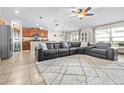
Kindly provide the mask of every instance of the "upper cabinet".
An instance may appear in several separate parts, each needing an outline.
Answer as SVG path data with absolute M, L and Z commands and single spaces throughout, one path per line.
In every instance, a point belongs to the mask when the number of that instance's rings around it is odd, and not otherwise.
M 44 31 L 44 34 L 45 38 L 48 37 L 48 31 Z
M 34 34 L 40 34 L 38 35 L 42 38 L 48 38 L 48 31 L 46 30 L 41 30 L 38 28 L 23 28 L 22 35 L 23 33 L 23 37 L 33 37 Z
M 0 25 L 6 25 L 7 23 L 5 20 L 0 18 Z

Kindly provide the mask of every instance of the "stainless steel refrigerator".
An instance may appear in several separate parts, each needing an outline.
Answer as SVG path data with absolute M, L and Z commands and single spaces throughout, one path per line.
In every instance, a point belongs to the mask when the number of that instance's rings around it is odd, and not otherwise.
M 12 56 L 13 52 L 13 48 L 12 35 L 11 26 L 7 25 L 0 25 L 0 58 L 2 59 L 6 59 Z

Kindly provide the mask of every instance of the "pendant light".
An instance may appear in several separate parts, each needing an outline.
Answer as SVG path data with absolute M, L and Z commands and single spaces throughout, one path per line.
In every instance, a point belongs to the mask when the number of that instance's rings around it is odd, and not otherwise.
M 63 26 L 62 27 L 62 31 L 61 36 L 62 38 L 65 34 L 63 30 Z
M 40 28 L 42 30 L 43 29 L 42 24 L 42 18 L 44 17 L 40 17 L 41 21 L 41 25 Z

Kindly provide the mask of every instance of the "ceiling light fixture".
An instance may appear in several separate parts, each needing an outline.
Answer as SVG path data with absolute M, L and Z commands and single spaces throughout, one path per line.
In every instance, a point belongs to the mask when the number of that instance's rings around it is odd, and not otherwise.
M 18 14 L 20 12 L 17 10 L 15 10 L 15 14 Z
M 42 30 L 43 29 L 42 24 L 42 18 L 44 17 L 40 17 L 41 21 L 41 25 L 40 28 Z
M 65 34 L 64 30 L 63 32 L 64 27 L 62 25 L 62 31 L 61 36 L 62 38 Z
M 85 15 L 82 14 L 78 14 L 78 17 L 83 17 Z

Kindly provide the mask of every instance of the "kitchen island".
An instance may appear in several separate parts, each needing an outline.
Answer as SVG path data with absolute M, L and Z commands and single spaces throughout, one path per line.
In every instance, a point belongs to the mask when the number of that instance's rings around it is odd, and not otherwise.
M 24 41 L 22 41 L 22 49 L 25 50 L 30 50 L 30 41 L 28 40 Z
M 42 44 L 46 42 L 40 41 L 30 41 L 30 50 L 33 54 L 35 51 L 35 47 L 39 46 L 39 44 Z

